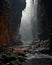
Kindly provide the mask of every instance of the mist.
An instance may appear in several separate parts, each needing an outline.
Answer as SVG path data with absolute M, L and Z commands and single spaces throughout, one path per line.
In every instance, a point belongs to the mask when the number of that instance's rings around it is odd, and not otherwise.
M 37 16 L 36 12 L 37 4 L 37 0 L 26 0 L 26 8 L 23 10 L 22 15 L 20 27 L 19 33 L 21 34 L 21 40 L 25 42 L 32 42 L 33 38 L 33 34 L 32 27 L 33 29 L 32 25 L 32 22 L 36 22 L 33 20 L 36 20 L 36 16 Z M 35 23 L 35 25 L 36 25 L 36 24 Z M 35 28 L 36 28 L 36 27 L 35 26 Z

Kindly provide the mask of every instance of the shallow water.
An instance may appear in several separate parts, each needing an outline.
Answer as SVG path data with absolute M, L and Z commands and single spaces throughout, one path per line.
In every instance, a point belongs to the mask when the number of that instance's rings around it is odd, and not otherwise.
M 25 63 L 22 64 L 25 65 L 52 65 L 52 60 L 50 56 L 46 55 L 41 54 L 43 55 L 39 56 L 41 55 L 37 55 L 37 58 L 35 55 L 34 57 L 32 56 L 33 57 L 29 56 L 32 57 L 28 59 L 28 61 L 27 59 Z
M 52 60 L 44 58 L 45 59 L 40 58 L 42 59 L 34 59 L 28 60 L 22 65 L 52 65 Z

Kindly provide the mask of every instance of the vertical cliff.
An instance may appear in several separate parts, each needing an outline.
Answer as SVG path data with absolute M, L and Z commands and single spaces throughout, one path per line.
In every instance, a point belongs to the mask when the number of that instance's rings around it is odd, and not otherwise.
M 50 40 L 50 52 L 52 52 L 52 22 L 51 24 L 52 20 L 52 1 L 50 0 L 37 0 L 39 1 L 38 4 L 38 13 L 37 18 L 38 16 L 38 21 L 39 33 L 40 33 L 39 38 L 44 40 L 49 38 Z
M 4 43 L 4 45 L 9 43 L 9 40 L 8 29 L 9 17 L 9 11 L 8 6 L 8 2 L 7 2 L 4 0 L 5 1 L 1 0 L 0 1 L 0 44 L 3 45 Z
M 25 0 L 8 0 L 10 1 L 4 0 L 0 0 L 0 44 L 7 44 L 11 42 L 16 39 L 16 36 L 18 33 L 20 25 L 22 15 L 22 11 L 25 7 L 26 3 Z
M 10 3 L 10 7 L 11 11 L 10 10 L 10 15 L 9 28 L 10 40 L 10 41 L 12 44 L 15 40 L 16 42 L 16 38 L 18 35 L 19 29 L 20 27 L 22 14 L 22 9 L 23 11 L 26 5 L 26 0 L 10 0 L 9 3 Z

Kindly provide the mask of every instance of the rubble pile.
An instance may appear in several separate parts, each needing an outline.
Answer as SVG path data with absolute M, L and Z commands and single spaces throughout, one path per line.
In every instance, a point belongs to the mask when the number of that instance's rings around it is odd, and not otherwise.
M 25 62 L 26 58 L 25 59 L 25 54 L 23 53 L 18 53 L 20 52 L 13 53 L 13 51 L 9 51 L 8 48 L 2 47 L 1 46 L 0 53 L 0 65 L 22 65 L 23 62 Z

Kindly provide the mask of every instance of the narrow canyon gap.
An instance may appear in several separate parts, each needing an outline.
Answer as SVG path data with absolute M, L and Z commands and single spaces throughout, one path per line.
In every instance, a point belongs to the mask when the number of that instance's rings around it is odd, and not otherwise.
M 21 41 L 22 41 L 26 44 L 25 45 L 33 41 L 34 38 L 35 40 L 38 36 L 37 35 L 38 31 L 36 30 L 38 30 L 37 26 L 38 28 L 37 23 L 38 25 L 37 20 L 37 0 L 26 0 L 26 8 L 22 11 L 22 15 L 20 27 L 19 33 L 21 36 Z M 25 43 L 25 42 L 26 42 L 27 43 Z

